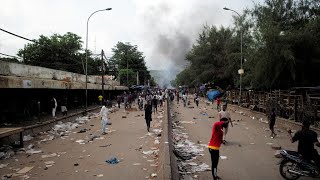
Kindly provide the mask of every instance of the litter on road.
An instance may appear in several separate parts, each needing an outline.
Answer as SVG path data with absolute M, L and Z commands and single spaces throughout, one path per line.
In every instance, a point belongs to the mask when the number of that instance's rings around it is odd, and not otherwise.
M 112 164 L 117 164 L 121 161 L 119 160 L 115 157 L 112 157 L 114 158 L 110 158 L 109 160 L 106 160 L 107 163 Z
M 41 158 L 45 158 L 56 157 L 58 155 L 55 153 L 51 153 L 53 154 L 46 155 L 42 155 Z
M 98 147 L 107 147 L 112 145 L 113 144 L 109 144 L 105 145 L 101 145 Z
M 42 150 L 38 150 L 30 149 L 31 150 L 27 150 L 26 153 L 27 154 L 31 154 L 29 155 L 34 154 L 42 153 Z
M 0 169 L 7 167 L 9 164 L 9 163 L 5 164 L 0 164 Z
M 29 141 L 33 139 L 34 138 L 30 135 L 27 135 L 23 137 L 23 141 Z
M 31 167 L 25 167 L 16 173 L 20 174 L 24 174 L 28 172 L 33 169 L 32 165 Z
M 227 156 L 221 156 L 219 157 L 223 160 L 226 160 L 227 158 Z

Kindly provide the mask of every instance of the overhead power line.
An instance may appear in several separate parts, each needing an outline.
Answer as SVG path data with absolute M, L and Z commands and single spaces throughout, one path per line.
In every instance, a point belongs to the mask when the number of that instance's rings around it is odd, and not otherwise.
M 23 37 L 19 35 L 13 33 L 5 30 L 1 28 L 0 29 L 0 30 L 7 33 L 12 35 L 23 39 L 26 40 L 36 43 L 38 43 L 36 41 Z
M 23 59 L 20 57 L 15 56 L 2 53 L 0 53 L 0 55 L 6 56 L 18 59 Z

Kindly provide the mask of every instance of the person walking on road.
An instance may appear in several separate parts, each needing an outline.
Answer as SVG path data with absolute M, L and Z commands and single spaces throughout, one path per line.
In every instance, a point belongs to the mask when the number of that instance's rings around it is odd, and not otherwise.
M 217 96 L 216 101 L 218 113 L 221 109 L 220 105 L 221 101 L 220 103 L 220 98 L 218 97 Z
M 223 139 L 223 128 L 227 127 L 228 125 L 228 121 L 217 121 L 219 122 L 215 122 L 212 129 L 212 133 L 210 141 L 208 145 L 208 148 L 211 156 L 212 168 L 212 175 L 214 180 L 221 179 L 217 174 L 217 170 L 219 159 L 219 153 L 220 147 L 222 143 Z
M 108 119 L 107 118 L 107 113 L 108 109 L 106 107 L 106 102 L 103 102 L 103 105 L 100 111 L 100 115 L 102 127 L 102 135 L 108 134 L 106 132 L 106 127 Z
M 156 113 L 157 111 L 157 109 L 158 99 L 156 95 L 155 94 L 152 100 L 153 112 Z
M 182 98 L 184 103 L 184 107 L 186 107 L 187 101 L 187 95 L 185 94 L 183 94 Z
M 52 113 L 52 117 L 54 117 L 55 119 L 56 116 L 57 102 L 55 98 L 53 97 L 51 100 Z
M 149 133 L 150 129 L 150 123 L 152 120 L 152 108 L 151 101 L 148 101 L 145 106 L 145 118 L 147 126 L 147 130 Z
M 271 136 L 270 134 L 271 138 L 273 138 L 278 135 L 274 132 L 274 127 L 276 119 L 275 107 L 274 109 L 273 107 L 270 115 L 269 123 L 269 127 L 271 131 Z
M 199 95 L 196 95 L 195 100 L 195 102 L 197 106 L 198 107 L 200 99 Z
M 224 104 L 222 109 L 223 110 L 219 112 L 219 117 L 220 121 L 226 121 L 230 122 L 230 123 L 233 128 L 233 124 L 231 119 L 230 114 L 226 109 L 227 109 L 227 105 Z M 228 124 L 225 128 L 224 132 L 224 136 L 223 143 L 224 145 L 227 141 L 226 142 L 226 137 L 228 130 Z
M 118 95 L 117 98 L 117 102 L 119 110 L 120 108 L 120 106 L 122 98 L 121 95 Z

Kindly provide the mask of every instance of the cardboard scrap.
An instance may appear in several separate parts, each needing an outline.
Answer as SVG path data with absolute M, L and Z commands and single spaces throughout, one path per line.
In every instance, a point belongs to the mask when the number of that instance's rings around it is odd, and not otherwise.
M 29 167 L 25 167 L 16 173 L 20 174 L 24 174 L 28 172 L 33 169 L 33 166 Z

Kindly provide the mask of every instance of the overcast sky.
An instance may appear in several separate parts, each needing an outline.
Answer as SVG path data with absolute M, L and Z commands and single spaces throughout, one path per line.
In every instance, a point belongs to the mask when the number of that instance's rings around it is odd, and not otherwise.
M 231 8 L 241 13 L 244 8 L 253 6 L 253 0 L 1 0 L 0 13 L 0 27 L 4 29 L 31 39 L 38 39 L 39 35 L 51 36 L 53 33 L 64 34 L 67 32 L 72 32 L 81 36 L 84 42 L 83 47 L 85 47 L 86 21 L 90 14 L 97 10 L 112 7 L 111 11 L 100 12 L 96 14 L 90 19 L 89 28 L 89 49 L 94 52 L 99 53 L 103 48 L 109 56 L 111 53 L 111 49 L 118 41 L 129 42 L 138 46 L 139 50 L 143 52 L 146 57 L 147 66 L 151 69 L 166 69 L 168 65 L 183 66 L 184 55 L 190 48 L 204 24 L 222 26 L 228 26 L 232 24 L 232 12 L 223 10 L 223 7 Z M 17 51 L 25 45 L 28 41 L 20 39 L 0 31 L 0 52 L 5 54 L 16 55 Z

